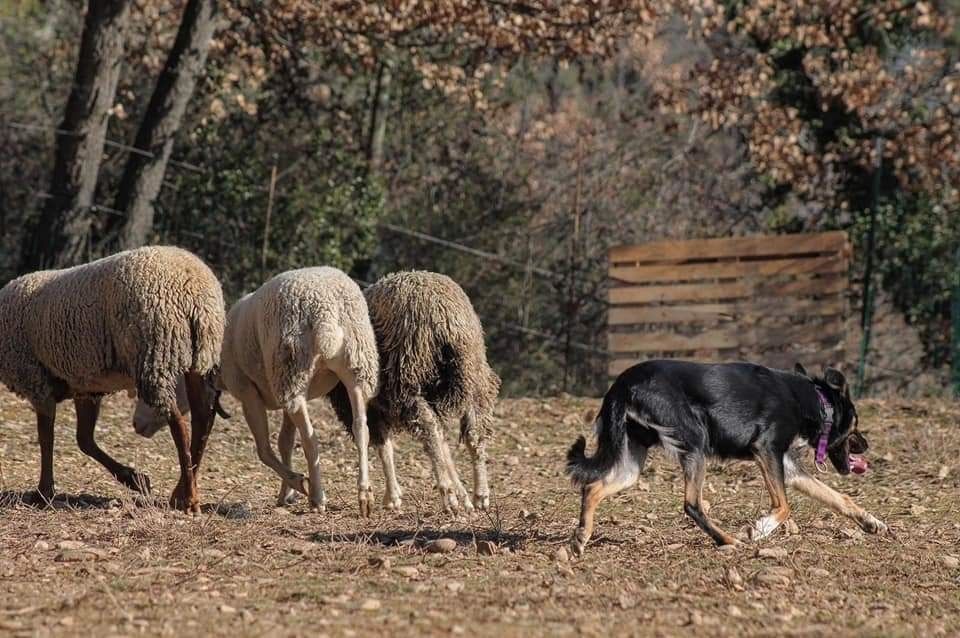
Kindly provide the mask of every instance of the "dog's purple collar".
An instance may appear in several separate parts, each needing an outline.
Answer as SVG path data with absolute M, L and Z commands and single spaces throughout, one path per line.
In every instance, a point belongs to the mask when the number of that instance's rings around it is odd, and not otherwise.
M 819 387 L 815 385 L 815 390 L 819 399 L 823 413 L 823 421 L 819 438 L 815 454 L 815 463 L 818 469 L 825 471 L 825 462 L 828 446 L 829 436 L 834 424 L 834 410 L 832 405 Z

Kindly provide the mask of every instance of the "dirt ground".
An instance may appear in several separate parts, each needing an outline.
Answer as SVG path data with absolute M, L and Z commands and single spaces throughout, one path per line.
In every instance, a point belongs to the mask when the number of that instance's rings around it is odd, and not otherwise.
M 257 459 L 250 434 L 240 416 L 216 425 L 199 485 L 206 513 L 194 518 L 150 504 L 137 504 L 98 464 L 82 455 L 73 440 L 73 409 L 64 403 L 57 427 L 56 478 L 61 495 L 50 510 L 24 506 L 19 497 L 37 484 L 39 457 L 33 416 L 24 402 L 0 393 L 0 635 L 86 635 L 175 634 L 352 636 L 380 632 L 402 635 L 751 635 L 956 635 L 960 630 L 960 518 L 958 511 L 960 406 L 944 403 L 863 401 L 861 423 L 871 443 L 872 470 L 865 477 L 825 478 L 890 525 L 892 535 L 866 537 L 854 524 L 794 494 L 791 499 L 799 533 L 779 532 L 765 542 L 721 552 L 681 513 L 681 482 L 674 464 L 654 452 L 638 486 L 601 504 L 597 533 L 583 560 L 567 558 L 564 548 L 576 521 L 578 498 L 562 474 L 565 449 L 587 426 L 598 401 L 572 398 L 503 400 L 499 407 L 490 469 L 494 504 L 491 514 L 457 518 L 440 513 L 425 455 L 409 437 L 398 440 L 398 471 L 405 494 L 402 514 L 378 510 L 371 519 L 359 519 L 355 493 L 355 455 L 352 443 L 319 402 L 314 408 L 330 505 L 326 513 L 310 513 L 303 500 L 284 510 L 274 507 L 279 482 Z M 168 497 L 178 473 L 173 444 L 164 431 L 151 440 L 139 439 L 129 425 L 130 401 L 118 395 L 105 402 L 99 433 L 102 447 L 151 475 L 156 496 Z M 766 497 L 757 470 L 747 463 L 712 466 L 705 490 L 715 518 L 732 531 L 764 514 Z M 423 543 L 442 536 L 456 540 L 456 550 L 443 554 L 425 553 Z M 378 497 L 384 489 L 379 464 L 372 464 Z M 471 477 L 467 455 L 459 450 L 461 476 Z

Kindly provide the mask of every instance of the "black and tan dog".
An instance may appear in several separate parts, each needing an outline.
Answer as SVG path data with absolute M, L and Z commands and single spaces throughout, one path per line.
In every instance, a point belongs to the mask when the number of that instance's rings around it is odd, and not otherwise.
M 856 504 L 808 474 L 790 450 L 795 441 L 805 441 L 817 450 L 817 464 L 822 467 L 826 455 L 840 474 L 865 471 L 865 461 L 857 455 L 867 450 L 867 441 L 857 429 L 858 419 L 845 378 L 838 370 L 827 368 L 822 377 L 810 377 L 799 363 L 793 373 L 748 363 L 706 364 L 674 360 L 652 360 L 635 365 L 621 374 L 606 394 L 595 426 L 599 445 L 593 458 L 585 456 L 586 440 L 581 436 L 568 452 L 567 473 L 582 490 L 581 518 L 572 542 L 575 553 L 581 554 L 593 531 L 595 509 L 602 499 L 636 483 L 650 447 L 659 444 L 682 465 L 685 482 L 684 512 L 719 545 L 736 544 L 740 540 L 719 528 L 704 511 L 701 494 L 707 458 L 756 460 L 773 504 L 770 513 L 753 524 L 748 535 L 753 541 L 767 536 L 788 518 L 790 511 L 784 488 L 790 486 L 853 520 L 869 533 L 885 532 L 887 526 Z

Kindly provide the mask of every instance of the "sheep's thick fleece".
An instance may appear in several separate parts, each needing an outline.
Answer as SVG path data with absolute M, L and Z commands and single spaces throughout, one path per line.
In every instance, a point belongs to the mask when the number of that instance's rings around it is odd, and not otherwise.
M 10 281 L 0 292 L 0 381 L 38 408 L 76 395 L 99 394 L 135 389 L 143 401 L 165 416 L 176 403 L 176 382 L 189 369 L 206 375 L 218 364 L 223 335 L 224 305 L 221 287 L 211 270 L 194 254 L 176 247 L 156 246 L 125 251 L 90 263 L 66 269 L 35 272 Z
M 374 336 L 362 291 L 356 283 L 340 270 L 329 267 L 315 267 L 289 271 L 278 275 L 234 304 L 228 315 L 222 355 L 222 373 L 225 387 L 232 392 L 252 381 L 259 389 L 269 389 L 277 404 L 267 406 L 273 409 L 293 409 L 298 397 L 306 396 L 315 372 L 315 360 L 328 361 L 342 355 L 366 397 L 376 395 L 379 365 Z
M 380 355 L 381 374 L 380 391 L 368 415 L 372 436 L 377 440 L 380 428 L 412 427 L 407 418 L 412 403 L 419 395 L 424 397 L 442 421 L 461 418 L 470 408 L 477 411 L 479 426 L 485 428 L 499 392 L 500 379 L 487 363 L 483 329 L 468 297 L 459 285 L 447 276 L 425 271 L 408 271 L 388 275 L 366 289 L 366 297 Z M 350 410 L 340 387 L 330 397 L 338 414 L 345 423 L 350 423 Z

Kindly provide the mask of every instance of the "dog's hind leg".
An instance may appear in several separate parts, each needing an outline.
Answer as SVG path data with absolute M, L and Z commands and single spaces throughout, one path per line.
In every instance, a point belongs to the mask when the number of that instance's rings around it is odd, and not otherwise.
M 714 523 L 704 511 L 701 505 L 701 495 L 705 472 L 705 459 L 701 453 L 688 453 L 681 458 L 681 464 L 684 473 L 685 489 L 685 495 L 684 512 L 706 533 L 719 545 L 730 545 L 740 543 L 737 539 L 721 529 Z
M 786 454 L 783 459 L 786 483 L 790 487 L 795 489 L 821 503 L 832 510 L 857 522 L 864 531 L 874 534 L 886 532 L 887 527 L 884 523 L 858 505 L 848 496 L 839 493 L 807 473 L 799 464 Z
M 771 498 L 771 509 L 769 514 L 759 519 L 749 530 L 750 539 L 756 541 L 765 538 L 774 532 L 790 516 L 790 508 L 787 500 L 784 482 L 784 467 L 782 457 L 767 451 L 757 453 L 756 458 L 762 474 L 764 482 Z
M 645 463 L 648 448 L 628 441 L 624 448 L 620 462 L 603 478 L 583 486 L 580 516 L 578 526 L 571 543 L 572 550 L 578 556 L 582 556 L 586 545 L 592 536 L 596 508 L 603 499 L 631 486 L 636 483 Z

